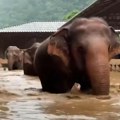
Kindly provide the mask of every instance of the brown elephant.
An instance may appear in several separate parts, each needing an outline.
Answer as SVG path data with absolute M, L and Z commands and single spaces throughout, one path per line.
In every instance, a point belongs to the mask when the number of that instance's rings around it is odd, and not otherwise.
M 25 50 L 24 49 L 23 58 L 23 66 L 24 74 L 27 75 L 31 75 L 36 76 L 37 75 L 34 69 L 33 64 L 35 53 L 36 49 L 40 46 L 40 43 L 36 43 L 38 42 L 35 43 L 29 48 Z
M 23 51 L 17 47 L 15 46 L 10 46 L 6 49 L 5 53 L 5 57 L 8 59 L 8 70 L 12 70 L 21 69 L 23 68 Z
M 118 40 L 119 38 L 112 27 L 108 26 L 108 25 L 103 19 L 95 17 L 96 18 L 80 18 L 75 20 L 71 23 L 70 24 L 59 29 L 60 30 L 51 36 L 51 37 L 44 41 L 38 49 L 36 53 L 34 64 L 35 64 L 35 68 L 40 78 L 43 89 L 44 90 L 51 92 L 66 92 L 70 90 L 74 83 L 74 82 L 78 82 L 81 86 L 81 90 L 85 91 L 91 89 L 92 89 L 93 93 L 93 94 L 100 95 L 108 95 L 109 93 L 110 81 L 109 75 L 110 77 L 109 70 L 109 60 L 114 56 L 120 53 L 120 44 Z
M 58 38 L 56 39 L 55 37 L 55 39 L 59 41 L 60 42 L 59 46 L 55 46 L 61 49 L 62 50 L 60 50 L 56 48 L 55 47 L 55 51 L 53 50 L 51 45 L 49 44 L 52 42 L 50 42 L 54 37 L 49 38 L 42 42 L 38 49 L 37 50 L 35 55 L 34 64 L 35 69 L 41 81 L 43 91 L 47 91 L 53 93 L 63 93 L 68 91 L 71 90 L 72 87 L 74 83 L 74 79 L 72 79 L 72 73 L 69 67 L 69 61 L 70 59 L 68 54 L 69 54 L 68 48 L 67 50 L 66 48 L 66 44 L 62 38 L 58 36 Z M 56 54 L 58 53 L 60 56 L 61 57 L 56 56 L 58 55 L 52 55 L 53 51 Z M 63 34 L 62 32 L 61 35 Z M 61 51 L 63 50 L 64 52 Z M 65 58 L 64 56 L 65 53 Z M 62 40 L 60 41 L 58 40 Z

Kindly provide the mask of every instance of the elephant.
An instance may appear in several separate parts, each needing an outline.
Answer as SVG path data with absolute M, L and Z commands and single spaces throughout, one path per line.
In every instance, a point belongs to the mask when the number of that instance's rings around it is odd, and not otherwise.
M 25 75 L 29 75 L 36 76 L 37 74 L 34 69 L 33 64 L 35 53 L 36 49 L 40 46 L 40 43 L 37 42 L 35 43 L 29 48 L 25 50 L 24 49 L 23 58 L 23 70 Z
M 37 50 L 35 55 L 34 64 L 36 70 L 39 77 L 41 81 L 43 91 L 44 90 L 50 92 L 58 93 L 65 92 L 69 91 L 75 82 L 80 84 L 81 86 L 81 91 L 85 92 L 91 89 L 92 93 L 92 94 L 99 95 L 109 95 L 110 81 L 110 75 L 109 62 L 112 57 L 120 53 L 120 46 L 119 37 L 118 35 L 112 27 L 108 25 L 106 21 L 101 18 L 97 17 L 93 17 L 91 18 L 78 18 L 76 19 L 71 23 L 62 27 L 55 33 L 43 42 L 41 44 Z
M 23 69 L 23 51 L 16 46 L 10 46 L 6 49 L 5 54 L 6 59 L 8 59 L 8 70 L 14 70 L 19 69 Z
M 50 37 L 43 41 L 36 51 L 34 61 L 34 67 L 40 79 L 42 87 L 42 91 L 44 91 L 52 93 L 64 93 L 70 91 L 72 87 L 74 84 L 74 79 L 72 79 L 72 72 L 69 67 L 69 62 L 68 60 L 70 59 L 68 55 L 69 53 L 65 47 L 67 47 L 63 40 L 58 36 L 57 40 L 61 40 L 59 45 L 58 48 L 61 48 L 64 52 L 66 54 L 65 58 L 63 52 L 56 48 L 56 50 L 52 49 L 52 46 L 50 46 L 49 45 L 50 44 L 51 38 L 52 37 Z M 60 59 L 57 55 L 53 55 L 51 54 L 54 52 L 56 54 L 58 53 L 59 54 L 61 58 Z M 49 46 L 49 47 L 48 49 L 48 45 Z

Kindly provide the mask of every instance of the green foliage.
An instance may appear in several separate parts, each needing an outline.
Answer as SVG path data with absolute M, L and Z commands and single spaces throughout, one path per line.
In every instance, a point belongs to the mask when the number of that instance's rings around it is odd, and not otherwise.
M 37 21 L 59 21 L 63 20 L 63 17 L 71 11 L 78 10 L 78 11 L 83 9 L 87 6 L 92 2 L 96 0 L 0 0 L 0 28 L 16 25 L 30 22 Z M 68 16 L 68 19 L 72 17 L 75 13 L 74 11 L 73 13 L 72 12 L 69 18 Z
M 68 20 L 72 18 L 81 11 L 77 10 L 73 10 L 73 11 L 68 13 L 68 14 L 64 16 L 63 20 Z

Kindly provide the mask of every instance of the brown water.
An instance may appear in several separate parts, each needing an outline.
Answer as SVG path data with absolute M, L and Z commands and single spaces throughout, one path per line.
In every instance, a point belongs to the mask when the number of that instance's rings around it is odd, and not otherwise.
M 38 77 L 32 77 L 23 75 L 23 71 L 3 71 L 3 69 L 0 69 L 0 120 L 120 120 L 120 102 L 119 83 L 120 73 L 116 72 L 112 72 L 111 75 L 111 82 L 112 86 L 111 99 L 105 100 L 101 100 L 96 98 L 96 96 L 79 94 L 74 92 L 63 94 L 51 94 L 43 92 L 39 92 L 41 87 Z

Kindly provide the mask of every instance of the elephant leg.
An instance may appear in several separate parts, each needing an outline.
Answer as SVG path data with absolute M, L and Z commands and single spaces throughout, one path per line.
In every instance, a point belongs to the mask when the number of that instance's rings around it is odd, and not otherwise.
M 17 61 L 15 63 L 15 68 L 18 69 L 22 69 L 23 68 L 21 62 Z
M 26 63 L 23 65 L 24 74 L 27 75 L 37 75 L 32 64 Z
M 87 72 L 85 64 L 85 57 L 83 53 L 83 50 L 81 49 L 79 49 L 79 54 L 78 51 L 75 46 L 72 51 L 73 57 L 74 59 L 71 61 L 75 61 L 76 64 L 74 65 L 73 63 L 72 68 L 73 72 L 75 81 L 80 84 L 81 88 L 80 86 L 80 90 L 83 92 L 86 92 L 90 90 L 91 88 L 91 83 L 88 75 Z
M 38 64 L 39 66 L 37 70 L 39 72 L 37 72 L 39 76 L 42 86 L 42 90 L 45 91 L 53 93 L 64 93 L 70 91 L 72 87 L 74 84 L 74 79 L 72 79 L 70 72 L 69 74 L 67 67 L 66 69 L 62 62 L 58 60 L 60 59 L 57 59 L 57 57 L 53 57 L 51 60 L 51 58 L 47 59 L 46 64 L 44 63 L 45 64 L 40 63 L 42 64 Z M 42 62 L 44 62 L 43 60 Z M 65 69 L 62 69 L 63 68 Z
M 84 74 L 80 80 L 81 90 L 81 91 L 86 92 L 90 90 L 91 89 L 91 85 L 88 75 L 84 73 Z
M 39 77 L 41 84 L 42 88 L 42 92 L 43 90 L 45 92 L 50 91 L 49 88 L 48 81 L 50 81 L 50 80 L 46 74 L 45 72 L 39 70 Z
M 100 56 L 96 58 L 94 57 L 90 57 L 88 61 L 86 63 L 88 73 L 90 78 L 93 91 L 94 94 L 99 95 L 108 95 L 109 93 L 110 82 L 109 78 L 110 80 L 109 75 L 109 63 L 107 58 L 103 56 Z
M 85 71 L 83 72 L 82 73 L 79 77 L 76 82 L 80 84 L 81 87 L 80 88 L 81 91 L 86 93 L 86 92 L 90 91 L 92 87 L 91 88 L 91 83 L 88 76 Z
M 21 69 L 20 68 L 20 63 L 17 61 L 16 60 L 13 64 L 13 70 Z
M 53 93 L 64 93 L 70 91 L 70 90 L 72 87 L 74 83 L 71 84 L 71 83 L 70 79 L 66 78 L 68 77 L 66 76 L 60 72 L 58 71 L 57 73 L 56 70 L 51 69 L 53 70 L 51 71 L 47 70 L 49 71 L 43 73 L 42 71 L 40 75 L 39 73 L 39 77 L 41 81 L 42 86 L 42 90 L 45 91 Z M 70 85 L 69 83 L 70 80 Z

